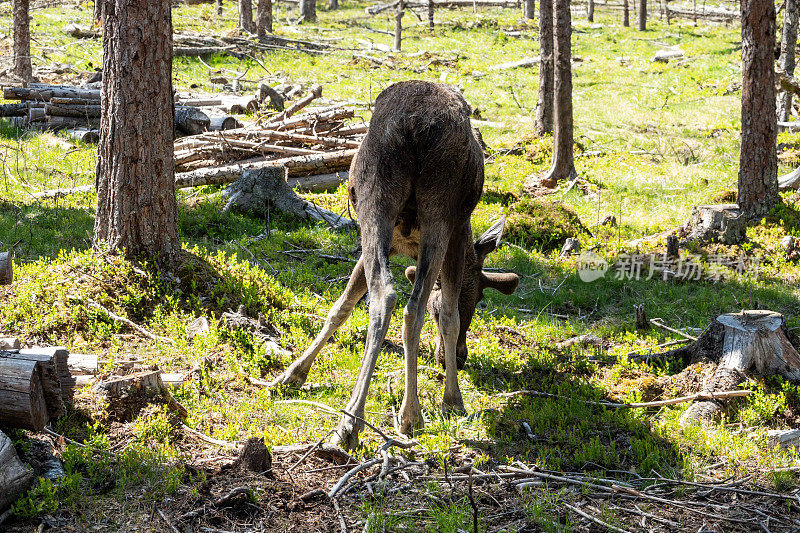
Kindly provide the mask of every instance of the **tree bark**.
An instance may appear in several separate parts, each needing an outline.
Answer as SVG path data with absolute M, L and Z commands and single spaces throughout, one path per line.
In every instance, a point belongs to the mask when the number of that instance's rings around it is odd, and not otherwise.
M 553 114 L 554 60 L 553 51 L 554 47 L 553 26 L 553 0 L 541 0 L 539 8 L 540 59 L 539 82 L 539 89 L 535 121 L 535 131 L 537 135 L 553 133 Z
M 593 23 L 594 19 L 595 4 L 594 0 L 588 0 L 587 9 L 587 20 Z
M 556 182 L 577 176 L 574 164 L 573 149 L 574 140 L 573 135 L 572 78 L 571 71 L 571 23 L 570 0 L 554 0 L 553 20 L 554 32 L 554 131 L 553 162 L 551 169 L 543 179 L 552 180 Z
M 32 76 L 32 71 L 30 51 L 30 29 L 29 0 L 13 0 L 13 38 L 14 74 L 26 82 L 31 80 Z
M 339 4 L 338 0 L 330 0 L 328 7 L 329 10 L 336 10 L 339 8 Z
M 646 31 L 647 19 L 647 0 L 639 0 L 638 21 L 638 31 Z
M 265 37 L 267 33 L 273 33 L 273 11 L 272 0 L 258 0 L 257 13 L 257 29 L 258 37 L 261 38 Z
M 742 0 L 741 6 L 742 22 L 742 92 L 741 120 L 742 124 L 740 162 L 738 178 L 738 203 L 745 214 L 750 218 L 764 216 L 778 201 L 777 158 L 776 150 L 777 118 L 775 113 L 774 64 L 775 23 L 776 17 L 774 1 L 770 0 Z
M 177 204 L 175 194 L 173 148 L 174 114 L 172 83 L 172 22 L 169 0 L 107 0 L 104 9 L 102 112 L 96 179 L 98 203 L 95 225 L 95 249 L 124 250 L 129 256 L 140 255 L 171 261 L 180 247 L 177 229 Z
M 523 0 L 523 18 L 530 20 L 533 20 L 535 17 L 535 0 Z
M 396 51 L 401 51 L 402 45 L 402 19 L 404 15 L 405 4 L 403 0 L 399 0 L 395 17 L 394 49 Z
M 20 461 L 18 457 L 12 441 L 2 432 L 0 432 L 0 511 L 4 510 L 8 507 L 31 486 L 35 476 L 32 469 Z
M 300 4 L 301 10 L 300 14 L 303 21 L 308 22 L 313 22 L 317 20 L 316 7 L 316 0 L 300 0 Z
M 629 8 L 629 0 L 623 0 L 623 26 L 625 27 L 629 27 L 630 23 Z
M 239 29 L 251 33 L 256 33 L 256 26 L 253 17 L 252 0 L 239 0 Z
M 781 43 L 781 52 L 779 63 L 781 68 L 787 76 L 793 76 L 795 68 L 795 49 L 797 41 L 798 19 L 798 0 L 786 0 L 783 29 Z M 792 94 L 784 90 L 778 97 L 778 120 L 782 122 L 788 122 L 791 115 Z
M 93 21 L 97 24 L 102 23 L 102 10 L 103 0 L 94 0 L 93 11 Z
M 0 285 L 10 285 L 13 281 L 13 258 L 10 252 L 0 252 Z
M 434 0 L 428 0 L 427 4 L 428 18 L 428 22 L 429 28 L 433 29 L 434 27 Z

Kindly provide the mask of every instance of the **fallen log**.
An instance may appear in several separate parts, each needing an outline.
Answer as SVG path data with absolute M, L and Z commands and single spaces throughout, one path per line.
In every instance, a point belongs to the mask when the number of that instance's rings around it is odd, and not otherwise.
M 286 180 L 289 187 L 295 188 L 302 191 L 321 192 L 338 188 L 339 185 L 348 181 L 348 171 L 340 171 L 338 172 L 318 175 L 299 177 L 290 177 Z
M 37 199 L 44 198 L 58 198 L 69 195 L 94 191 L 94 185 L 85 185 L 69 188 L 65 188 L 45 190 L 32 194 L 32 197 Z
M 97 129 L 81 127 L 79 128 L 70 128 L 63 130 L 63 133 L 72 139 L 86 143 L 95 143 L 99 142 L 99 132 Z
M 44 364 L 49 371 L 49 365 L 52 364 L 54 377 L 58 384 L 60 400 L 67 406 L 72 405 L 74 392 L 75 381 L 69 369 L 68 361 L 69 357 L 69 351 L 63 347 L 58 346 L 54 347 L 42 347 L 26 348 L 20 349 L 18 354 L 11 354 L 10 357 L 21 359 L 34 360 L 38 361 Z M 64 413 L 59 410 L 61 405 L 55 396 L 47 402 L 49 402 L 49 411 L 51 419 L 58 418 Z M 46 390 L 46 395 L 50 393 Z
M 10 285 L 13 281 L 13 258 L 10 252 L 0 252 L 0 285 Z
M 49 101 L 52 97 L 71 98 L 100 101 L 100 89 L 83 89 L 71 87 L 53 86 L 42 85 L 38 86 L 32 85 L 26 88 L 20 87 L 12 87 L 4 89 L 3 95 L 6 100 L 30 100 Z
M 289 177 L 323 173 L 332 171 L 348 169 L 353 157 L 358 150 L 354 149 L 341 151 L 323 153 L 319 155 L 304 155 L 268 160 L 261 158 L 209 168 L 204 168 L 187 172 L 177 173 L 175 177 L 175 185 L 176 189 L 205 185 L 217 185 L 230 183 L 238 179 L 246 170 L 256 170 L 270 168 L 288 168 Z
M 54 392 L 58 388 L 58 384 L 54 381 L 54 372 L 45 370 L 46 365 L 34 360 L 11 357 L 11 352 L 0 352 L 0 426 L 6 426 L 41 431 L 50 419 L 47 400 L 45 396 L 46 392 L 52 401 Z M 59 409 L 63 412 L 63 403 Z M 60 389 L 58 393 L 60 402 Z
M 778 186 L 779 190 L 783 191 L 791 189 L 800 189 L 800 167 L 799 167 L 793 171 L 778 178 Z
M 310 88 L 310 94 L 294 103 L 283 111 L 268 119 L 265 124 L 272 124 L 284 121 L 312 102 L 314 99 L 319 98 L 322 94 L 322 86 L 315 84 Z
M 215 116 L 209 117 L 209 131 L 224 131 L 236 129 L 242 126 L 240 122 L 232 116 L 227 115 L 225 116 Z
M 175 128 L 179 131 L 186 135 L 195 135 L 207 131 L 210 126 L 210 119 L 206 114 L 197 108 L 185 106 L 175 106 Z
M 101 115 L 101 104 L 55 104 L 49 103 L 44 105 L 44 111 L 45 115 L 65 117 L 88 118 L 99 118 Z
M 23 117 L 28 115 L 28 105 L 25 103 L 16 103 L 12 104 L 6 104 L 0 105 L 0 117 Z
M 7 508 L 29 489 L 34 479 L 34 472 L 26 465 L 20 461 L 12 442 L 3 432 L 0 432 L 0 513 Z
M 181 46 L 173 46 L 173 57 L 198 57 L 216 54 L 233 54 L 237 56 L 243 56 L 234 52 L 238 48 L 234 45 L 228 45 L 224 46 L 209 46 L 203 47 Z

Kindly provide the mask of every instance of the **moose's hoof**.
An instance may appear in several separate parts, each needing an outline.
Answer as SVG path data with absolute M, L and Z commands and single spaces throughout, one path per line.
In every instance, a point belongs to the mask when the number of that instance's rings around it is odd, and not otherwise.
M 305 382 L 307 378 L 307 373 L 300 368 L 291 366 L 271 382 L 270 386 L 275 387 L 280 385 L 297 387 L 301 387 Z
M 424 428 L 424 420 L 421 414 L 421 410 L 418 401 L 413 405 L 409 405 L 404 402 L 401 407 L 399 415 L 399 430 L 402 435 L 413 435 L 415 431 Z
M 458 394 L 450 395 L 445 394 L 443 401 L 442 410 L 444 416 L 456 415 L 457 416 L 462 416 L 466 415 L 466 412 L 460 392 Z

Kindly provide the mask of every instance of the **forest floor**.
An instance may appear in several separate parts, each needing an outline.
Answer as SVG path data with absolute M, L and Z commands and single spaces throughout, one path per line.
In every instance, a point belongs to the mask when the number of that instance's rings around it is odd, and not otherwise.
M 488 258 L 486 266 L 518 272 L 521 287 L 508 297 L 489 290 L 471 325 L 467 366 L 458 376 L 469 416 L 441 416 L 442 376 L 433 357 L 435 325 L 425 324 L 420 352 L 420 399 L 427 422 L 413 450 L 392 452 L 413 464 L 367 486 L 359 482 L 333 506 L 328 498 L 299 498 L 314 488 L 329 489 L 346 469 L 314 454 L 292 469 L 301 456 L 275 454 L 271 477 L 229 469 L 233 451 L 196 438 L 163 407 L 150 406 L 132 420 L 118 421 L 80 390 L 74 411 L 54 424 L 53 431 L 88 446 L 55 439 L 67 474 L 61 481 L 39 481 L 3 525 L 10 531 L 28 531 L 40 524 L 58 531 L 164 531 L 176 524 L 204 531 L 473 531 L 474 511 L 481 531 L 592 531 L 604 529 L 574 509 L 626 531 L 788 531 L 797 529 L 800 453 L 768 445 L 766 431 L 799 426 L 800 388 L 778 378 L 744 383 L 751 395 L 728 403 L 723 419 L 705 427 L 678 424 L 687 403 L 658 408 L 615 409 L 591 403 L 661 400 L 698 392 L 711 366 L 670 360 L 632 361 L 628 355 L 664 352 L 659 345 L 682 337 L 657 328 L 636 330 L 633 306 L 643 305 L 648 317 L 696 335 L 719 314 L 763 307 L 784 314 L 790 328 L 800 327 L 800 269 L 779 247 L 784 235 L 800 235 L 799 199 L 788 193 L 770 215 L 750 225 L 743 246 L 683 244 L 684 258 L 703 269 L 703 280 L 648 277 L 649 259 L 664 252 L 664 239 L 628 242 L 682 225 L 694 205 L 735 201 L 740 131 L 740 29 L 735 25 L 651 19 L 646 33 L 621 26 L 618 12 L 600 7 L 593 25 L 575 8 L 573 33 L 576 164 L 580 178 L 531 206 L 519 201 L 525 179 L 549 168 L 551 139 L 533 136 L 538 68 L 493 70 L 491 66 L 539 53 L 537 22 L 524 22 L 518 10 L 439 10 L 435 30 L 407 12 L 402 53 L 387 53 L 394 14 L 365 15 L 364 4 L 345 1 L 338 12 L 320 10 L 317 24 L 290 25 L 295 12 L 278 2 L 275 29 L 282 36 L 329 42 L 335 48 L 323 56 L 276 50 L 251 61 L 216 55 L 204 60 L 215 69 L 248 73 L 246 79 L 323 84 L 326 101 L 356 102 L 366 118 L 376 95 L 392 82 L 409 79 L 441 80 L 459 87 L 478 113 L 487 150 L 486 193 L 472 216 L 475 233 L 484 231 L 498 215 L 536 208 L 533 219 L 510 218 L 506 244 Z M 214 186 L 180 191 L 179 230 L 190 260 L 174 273 L 91 253 L 95 193 L 36 200 L 33 191 L 94 183 L 95 146 L 71 143 L 53 134 L 21 133 L 0 120 L 0 249 L 15 252 L 15 283 L 0 289 L 0 331 L 32 344 L 64 345 L 75 353 L 96 353 L 113 363 L 133 358 L 169 372 L 186 372 L 204 358 L 208 367 L 173 393 L 188 412 L 185 424 L 207 436 L 230 443 L 258 436 L 270 447 L 319 441 L 329 434 L 350 394 L 363 350 L 368 315 L 363 302 L 324 350 L 310 374 L 308 388 L 270 390 L 250 380 L 270 380 L 307 347 L 345 285 L 357 252 L 359 235 L 276 215 L 268 221 L 223 212 Z M 34 67 L 62 65 L 42 80 L 69 83 L 87 79 L 101 63 L 101 41 L 74 39 L 60 32 L 67 22 L 90 23 L 91 3 L 33 9 Z M 402 392 L 401 315 L 409 287 L 401 273 L 409 261 L 401 257 L 393 267 L 401 296 L 368 396 L 367 421 L 390 435 Z M 236 6 L 226 1 L 221 18 L 210 4 L 173 8 L 175 32 L 217 35 L 235 32 Z M 274 355 L 258 331 L 232 330 L 218 324 L 221 313 L 241 307 L 273 325 L 290 356 Z M 564 236 L 574 236 L 613 267 L 602 278 L 585 283 L 577 273 L 579 256 L 558 256 Z M 514 464 L 557 476 L 519 489 L 499 475 L 470 480 L 455 472 L 469 462 L 486 474 Z M 174 86 L 213 91 L 207 67 L 195 58 L 174 61 Z M 182 523 L 177 518 L 237 487 L 247 487 L 246 497 Z M 800 133 L 779 135 L 781 174 L 800 164 Z M 170 341 L 150 340 L 87 305 L 90 298 Z M 31 459 L 50 437 L 9 430 L 21 454 Z M 371 459 L 385 441 L 367 428 L 353 457 Z M 334 192 L 307 196 L 335 212 L 347 209 L 345 186 Z M 651 61 L 655 52 L 680 46 L 686 57 L 666 64 Z M 210 330 L 188 341 L 187 325 L 201 315 L 210 321 Z M 646 257 L 641 277 L 624 268 L 630 253 Z M 561 343 L 583 333 L 601 338 L 595 345 Z M 10 28 L 10 3 L 0 3 L 0 28 Z M 500 396 L 523 388 L 555 396 Z M 380 68 L 354 53 L 386 58 Z M 0 35 L 0 49 L 10 49 L 9 34 Z M 610 214 L 618 225 L 599 225 Z

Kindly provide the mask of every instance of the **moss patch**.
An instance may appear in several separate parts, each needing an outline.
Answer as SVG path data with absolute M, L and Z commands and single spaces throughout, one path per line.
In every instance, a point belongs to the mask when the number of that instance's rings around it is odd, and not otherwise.
M 567 238 L 590 234 L 580 220 L 576 212 L 569 206 L 561 202 L 525 198 L 511 205 L 506 225 L 506 237 L 510 242 L 526 248 L 537 248 L 547 252 L 561 247 Z

